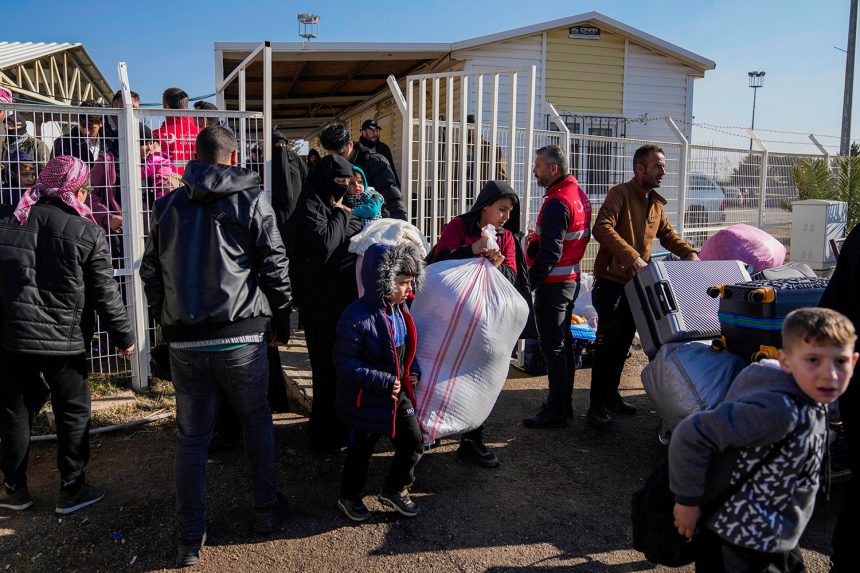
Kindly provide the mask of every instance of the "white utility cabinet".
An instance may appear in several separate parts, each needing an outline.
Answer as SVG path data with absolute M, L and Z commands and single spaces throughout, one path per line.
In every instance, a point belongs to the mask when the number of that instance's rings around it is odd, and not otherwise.
M 796 262 L 803 262 L 816 270 L 824 270 L 832 268 L 836 265 L 836 258 L 830 246 L 830 240 L 844 237 L 847 221 L 847 203 L 839 201 L 816 199 L 792 202 L 793 213 L 790 252 L 790 260 Z

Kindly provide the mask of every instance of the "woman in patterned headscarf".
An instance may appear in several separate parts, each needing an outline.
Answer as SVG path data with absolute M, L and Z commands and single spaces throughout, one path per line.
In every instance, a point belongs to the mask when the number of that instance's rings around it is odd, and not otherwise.
M 59 156 L 50 160 L 40 173 L 36 185 L 27 190 L 21 198 L 14 212 L 16 218 L 22 226 L 28 219 L 31 208 L 44 196 L 57 198 L 72 208 L 80 215 L 96 223 L 92 213 L 85 203 L 90 171 L 86 163 L 74 157 L 68 156 Z

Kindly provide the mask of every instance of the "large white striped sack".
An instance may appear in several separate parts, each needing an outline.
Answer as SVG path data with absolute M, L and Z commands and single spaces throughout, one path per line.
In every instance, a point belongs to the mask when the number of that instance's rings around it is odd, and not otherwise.
M 471 259 L 443 261 L 428 266 L 423 289 L 416 296 L 410 310 L 417 329 L 417 360 L 421 370 L 421 377 L 415 391 L 418 418 L 424 434 L 425 444 L 432 444 L 436 439 L 468 431 L 479 427 L 489 415 L 501 391 L 508 373 L 511 353 L 527 321 L 528 307 L 522 296 L 506 278 L 484 257 Z

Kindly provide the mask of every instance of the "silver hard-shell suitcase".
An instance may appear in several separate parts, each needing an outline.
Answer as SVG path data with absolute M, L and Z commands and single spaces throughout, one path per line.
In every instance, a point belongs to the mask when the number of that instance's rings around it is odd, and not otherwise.
M 749 274 L 741 261 L 653 261 L 630 280 L 624 288 L 644 351 L 652 359 L 664 343 L 715 338 L 720 335 L 720 324 L 718 316 L 719 302 L 708 294 L 708 289 L 713 286 L 744 282 L 749 280 Z

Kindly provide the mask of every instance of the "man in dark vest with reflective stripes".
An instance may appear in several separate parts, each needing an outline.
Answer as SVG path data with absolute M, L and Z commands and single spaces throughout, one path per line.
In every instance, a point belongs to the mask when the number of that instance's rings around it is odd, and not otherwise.
M 540 185 L 546 188 L 546 194 L 537 219 L 537 229 L 529 237 L 526 255 L 531 286 L 535 293 L 534 308 L 540 347 L 546 364 L 549 382 L 549 391 L 547 401 L 537 415 L 522 421 L 527 428 L 555 428 L 567 426 L 572 415 L 572 395 L 575 367 L 572 336 L 570 326 L 574 302 L 579 290 L 580 262 L 590 238 L 591 204 L 575 178 L 570 175 L 565 151 L 556 144 L 537 149 L 533 172 Z

